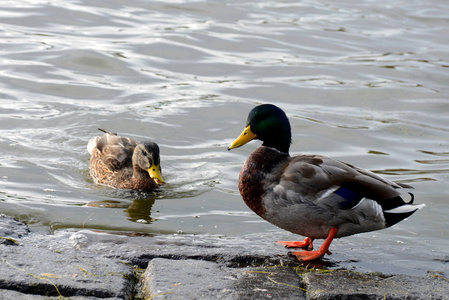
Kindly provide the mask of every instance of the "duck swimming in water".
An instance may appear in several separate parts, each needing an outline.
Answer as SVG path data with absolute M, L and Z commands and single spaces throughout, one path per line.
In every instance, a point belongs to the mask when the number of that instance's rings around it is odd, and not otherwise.
M 228 150 L 242 146 L 252 140 L 259 139 L 264 143 L 248 157 L 241 170 L 239 178 L 239 191 L 245 203 L 258 215 L 267 221 L 283 229 L 306 237 L 304 241 L 278 241 L 288 247 L 299 247 L 307 250 L 292 252 L 301 261 L 308 261 L 320 258 L 326 254 L 330 254 L 329 247 L 333 239 L 386 228 L 391 226 L 410 216 L 425 205 L 412 205 L 414 196 L 410 193 L 404 195 L 410 199 L 407 203 L 401 194 L 401 188 L 412 188 L 408 185 L 392 182 L 371 172 L 334 159 L 318 155 L 307 155 L 289 156 L 291 140 L 291 127 L 285 112 L 275 105 L 265 104 L 253 108 L 249 113 L 244 131 L 231 145 Z M 312 252 L 314 239 L 326 239 L 319 249 Z
M 97 183 L 106 185 L 120 189 L 133 189 L 152 190 L 157 188 L 164 183 L 162 176 L 160 164 L 160 152 L 157 144 L 150 141 L 139 143 L 133 139 L 125 137 L 99 129 L 105 133 L 102 137 L 96 136 L 91 139 L 87 146 L 88 151 L 91 155 L 90 162 L 90 171 L 91 175 Z

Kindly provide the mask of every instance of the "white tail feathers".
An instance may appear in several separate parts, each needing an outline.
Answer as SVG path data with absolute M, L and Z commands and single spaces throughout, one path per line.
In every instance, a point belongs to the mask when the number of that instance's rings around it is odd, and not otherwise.
M 414 205 L 408 204 L 406 204 L 401 206 L 388 210 L 383 211 L 386 213 L 399 213 L 397 214 L 408 213 L 413 212 L 424 207 L 426 205 L 424 204 Z
M 98 136 L 94 136 L 96 137 L 91 138 L 87 145 L 87 151 L 90 153 L 88 154 L 92 154 L 93 149 L 97 147 L 97 144 L 100 139 L 100 137 Z

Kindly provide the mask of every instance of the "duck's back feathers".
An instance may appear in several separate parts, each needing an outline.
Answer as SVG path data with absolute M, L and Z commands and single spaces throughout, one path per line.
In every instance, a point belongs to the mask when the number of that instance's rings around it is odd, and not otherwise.
M 127 137 L 124 137 L 109 133 L 105 133 L 98 141 L 97 146 L 98 150 L 102 153 L 102 159 L 105 164 L 111 169 L 116 171 L 121 169 L 132 165 L 132 157 L 134 150 L 137 145 L 137 141 Z

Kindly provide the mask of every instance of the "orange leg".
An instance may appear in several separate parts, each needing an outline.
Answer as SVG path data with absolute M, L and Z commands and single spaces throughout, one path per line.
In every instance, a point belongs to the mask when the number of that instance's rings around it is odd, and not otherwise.
M 285 245 L 288 248 L 305 248 L 308 250 L 312 250 L 313 248 L 313 239 L 307 237 L 303 240 L 305 241 L 278 241 L 277 243 Z
M 329 247 L 334 238 L 337 233 L 337 227 L 333 227 L 335 228 L 331 228 L 327 237 L 319 249 L 320 250 L 312 251 L 296 252 L 292 252 L 292 254 L 296 256 L 300 261 L 309 261 L 317 259 L 322 257 L 326 254 L 331 254 L 330 250 L 329 252 Z

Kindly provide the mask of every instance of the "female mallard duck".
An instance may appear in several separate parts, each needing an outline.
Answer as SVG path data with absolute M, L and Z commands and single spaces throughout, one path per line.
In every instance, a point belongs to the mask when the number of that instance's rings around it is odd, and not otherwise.
M 368 171 L 337 160 L 318 155 L 301 155 L 290 157 L 289 152 L 291 141 L 291 128 L 287 117 L 281 109 L 273 105 L 265 104 L 256 107 L 249 113 L 245 129 L 227 150 L 239 147 L 254 139 L 259 139 L 264 143 L 250 155 L 241 169 L 239 181 L 239 189 L 245 203 L 258 215 L 269 222 L 281 228 L 306 237 L 305 241 L 297 242 L 278 241 L 288 247 L 300 247 L 311 251 L 313 239 L 326 239 L 318 251 L 292 252 L 300 261 L 310 261 L 331 253 L 328 249 L 333 239 L 359 233 L 382 229 L 394 225 L 425 205 L 413 205 L 413 195 L 409 193 L 411 200 L 407 203 L 401 198 L 399 188 L 412 188 L 406 185 L 392 182 Z
M 149 190 L 158 188 L 164 182 L 162 178 L 160 163 L 159 148 L 156 143 L 148 141 L 140 143 L 130 138 L 121 136 L 99 129 L 106 133 L 101 137 L 97 136 L 91 139 L 87 146 L 88 151 L 91 155 L 90 162 L 90 172 L 92 176 L 97 183 L 102 184 L 121 189 L 140 189 Z

